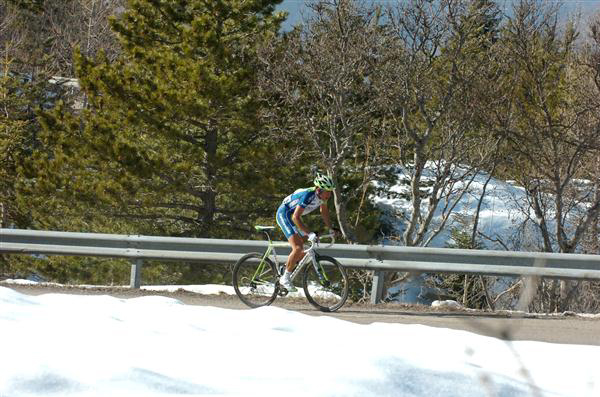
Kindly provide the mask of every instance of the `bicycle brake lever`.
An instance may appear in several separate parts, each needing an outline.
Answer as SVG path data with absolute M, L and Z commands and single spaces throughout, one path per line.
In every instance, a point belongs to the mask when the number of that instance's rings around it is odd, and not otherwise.
M 320 238 L 331 239 L 331 241 L 327 244 L 325 248 L 327 248 L 331 246 L 335 243 L 335 234 L 333 233 L 331 233 L 326 235 L 320 236 L 319 236 Z

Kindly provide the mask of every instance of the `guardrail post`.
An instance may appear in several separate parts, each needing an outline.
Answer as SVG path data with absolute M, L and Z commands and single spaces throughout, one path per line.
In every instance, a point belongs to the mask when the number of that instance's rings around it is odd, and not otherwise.
M 132 261 L 130 283 L 130 288 L 137 288 L 139 289 L 141 285 L 141 273 L 142 269 L 143 261 L 142 259 L 136 259 Z
M 383 292 L 384 280 L 385 272 L 380 270 L 375 270 L 373 273 L 372 289 L 371 294 L 371 303 L 376 304 L 381 303 L 383 296 Z

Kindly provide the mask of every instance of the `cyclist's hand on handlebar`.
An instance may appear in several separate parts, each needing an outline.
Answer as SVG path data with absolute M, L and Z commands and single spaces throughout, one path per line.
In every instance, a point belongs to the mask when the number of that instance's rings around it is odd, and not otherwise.
M 310 233 L 309 233 L 308 237 L 308 241 L 313 242 L 318 239 L 318 235 L 316 233 L 312 232 Z

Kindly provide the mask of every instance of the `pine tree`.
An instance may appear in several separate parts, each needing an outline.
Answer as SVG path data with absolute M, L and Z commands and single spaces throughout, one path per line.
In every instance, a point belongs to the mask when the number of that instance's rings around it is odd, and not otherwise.
M 29 9 L 35 9 L 33 2 L 16 2 L 0 3 L 0 226 L 5 227 L 28 227 L 32 224 L 28 205 L 20 205 L 26 200 L 21 197 L 17 186 L 20 178 L 20 169 L 36 147 L 39 127 L 34 113 L 36 108 L 52 105 L 55 94 L 47 95 L 49 91 L 43 50 L 35 38 L 36 26 L 27 27 L 25 21 L 35 15 Z
M 26 118 L 21 109 L 26 105 L 26 99 L 18 93 L 26 87 L 15 78 L 4 73 L 0 77 L 0 201 L 0 227 L 7 227 L 11 226 L 24 227 L 28 226 L 27 214 L 25 208 L 20 208 L 17 204 L 17 192 L 15 188 L 18 177 L 18 168 L 27 156 L 32 154 L 34 131 L 31 125 L 31 121 Z
M 43 170 L 51 180 L 46 179 L 45 191 L 67 194 L 102 210 L 107 217 L 137 223 L 137 232 L 214 237 L 235 235 L 256 217 L 273 211 L 270 194 L 276 175 L 269 165 L 269 148 L 262 140 L 259 113 L 261 105 L 254 92 L 257 44 L 274 36 L 283 18 L 282 14 L 274 14 L 275 0 L 179 1 L 131 0 L 122 14 L 111 23 L 118 35 L 123 53 L 114 63 L 101 54 L 93 60 L 76 51 L 75 61 L 81 85 L 90 107 L 78 115 L 63 106 L 43 116 L 47 153 L 37 155 L 30 176 Z

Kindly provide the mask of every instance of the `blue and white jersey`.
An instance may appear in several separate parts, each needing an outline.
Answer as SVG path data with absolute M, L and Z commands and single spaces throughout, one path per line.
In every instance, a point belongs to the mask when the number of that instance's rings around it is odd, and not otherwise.
M 281 206 L 285 206 L 287 214 L 292 214 L 298 206 L 304 209 L 303 214 L 307 214 L 311 212 L 320 207 L 323 202 L 317 195 L 315 186 L 310 188 L 299 189 L 284 199 Z

